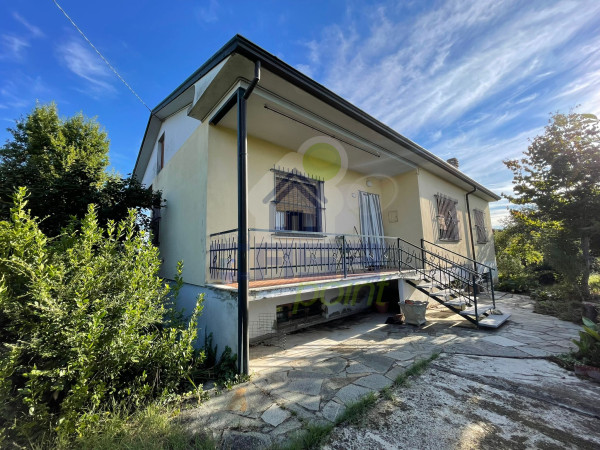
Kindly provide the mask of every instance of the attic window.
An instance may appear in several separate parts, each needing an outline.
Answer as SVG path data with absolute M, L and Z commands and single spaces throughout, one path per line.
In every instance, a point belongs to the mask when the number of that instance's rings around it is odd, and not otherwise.
M 161 171 L 163 169 L 165 161 L 165 146 L 164 142 L 165 138 L 165 133 L 163 133 L 161 137 L 160 137 L 158 141 L 157 156 L 157 173 Z
M 441 194 L 435 195 L 437 204 L 437 217 L 436 215 L 437 226 L 439 233 L 439 240 L 446 241 L 460 241 L 459 232 L 459 219 L 458 221 L 456 206 L 458 201 Z
M 275 214 L 274 221 L 276 230 L 281 231 L 323 232 L 323 181 L 305 176 L 294 170 L 287 172 L 273 169 L 275 176 L 275 198 L 273 202 L 275 207 Z
M 485 219 L 484 212 L 480 210 L 474 209 L 475 226 L 477 237 L 477 243 L 484 244 L 488 242 L 488 233 L 485 226 Z

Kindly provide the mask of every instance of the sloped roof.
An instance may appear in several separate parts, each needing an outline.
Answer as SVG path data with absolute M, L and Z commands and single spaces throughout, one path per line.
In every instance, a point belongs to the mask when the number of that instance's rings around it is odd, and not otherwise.
M 371 116 L 354 105 L 247 39 L 238 34 L 229 41 L 169 95 L 152 110 L 134 170 L 136 175 L 142 152 L 148 150 L 145 145 L 150 129 L 159 126 L 162 111 L 174 109 L 169 107 L 185 93 L 192 89 L 195 83 L 229 56 L 235 53 L 243 56 L 253 62 L 260 60 L 262 68 L 267 70 L 293 84 L 307 93 L 335 108 L 341 112 L 390 140 L 411 151 L 426 161 L 435 165 L 467 184 L 475 188 L 482 194 L 495 200 L 500 200 L 499 196 L 479 183 L 469 177 L 455 167 Z

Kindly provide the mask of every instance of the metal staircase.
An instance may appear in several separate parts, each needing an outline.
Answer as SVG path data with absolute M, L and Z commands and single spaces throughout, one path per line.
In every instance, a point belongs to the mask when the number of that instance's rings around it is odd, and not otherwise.
M 493 281 L 493 271 L 491 267 L 464 256 L 423 239 L 420 247 L 402 239 L 398 239 L 399 258 L 401 269 L 414 271 L 417 279 L 405 279 L 407 283 L 434 300 L 478 326 L 488 328 L 498 328 L 509 318 L 511 314 L 499 312 L 496 308 Z

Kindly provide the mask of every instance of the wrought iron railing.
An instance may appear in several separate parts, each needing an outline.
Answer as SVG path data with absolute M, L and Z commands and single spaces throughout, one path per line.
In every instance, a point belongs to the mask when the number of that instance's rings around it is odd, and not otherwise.
M 448 264 L 457 268 L 461 267 L 465 269 L 464 273 L 470 278 L 475 278 L 475 285 L 474 289 L 479 293 L 487 293 L 495 306 L 495 297 L 493 281 L 495 269 L 490 266 L 475 260 L 466 256 L 424 239 L 421 239 L 421 247 L 431 255 L 435 255 L 437 259 L 442 259 Z
M 401 263 L 399 259 L 400 252 L 398 246 L 399 242 L 397 237 L 307 232 L 281 232 L 276 230 L 258 229 L 250 229 L 248 242 L 249 280 L 284 279 L 327 276 L 346 276 L 364 273 L 400 270 Z M 213 281 L 230 283 L 237 281 L 237 229 L 211 235 L 209 272 Z M 415 259 L 418 253 L 415 249 Z
M 468 306 L 474 306 L 475 318 L 466 318 L 478 324 L 478 302 L 486 294 L 495 309 L 493 279 L 493 268 L 477 262 L 476 270 L 472 267 L 473 260 L 444 248 L 434 251 L 427 248 L 428 241 L 422 240 L 421 247 L 397 237 L 306 232 L 281 232 L 263 229 L 250 229 L 248 241 L 249 280 L 294 279 L 298 278 L 344 276 L 373 272 L 396 271 L 410 271 L 429 281 Z M 210 277 L 213 282 L 232 283 L 237 282 L 237 229 L 210 235 Z M 436 295 L 432 288 L 429 295 Z

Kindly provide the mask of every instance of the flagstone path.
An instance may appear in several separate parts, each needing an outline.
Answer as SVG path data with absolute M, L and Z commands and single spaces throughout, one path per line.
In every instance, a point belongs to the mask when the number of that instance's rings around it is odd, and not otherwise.
M 396 377 L 417 360 L 427 358 L 434 353 L 527 359 L 544 357 L 569 351 L 574 346 L 570 340 L 578 336 L 578 325 L 547 316 L 533 313 L 533 306 L 529 297 L 499 293 L 498 308 L 512 313 L 510 320 L 498 330 L 477 330 L 468 322 L 440 306 L 427 310 L 427 325 L 419 328 L 408 325 L 384 325 L 386 315 L 371 313 L 362 314 L 325 324 L 287 336 L 285 350 L 272 346 L 256 346 L 251 349 L 252 380 L 213 397 L 197 408 L 186 410 L 181 415 L 181 420 L 192 433 L 210 433 L 223 448 L 262 448 L 285 441 L 305 424 L 311 422 L 333 422 L 346 406 L 372 391 L 378 391 L 390 385 Z

